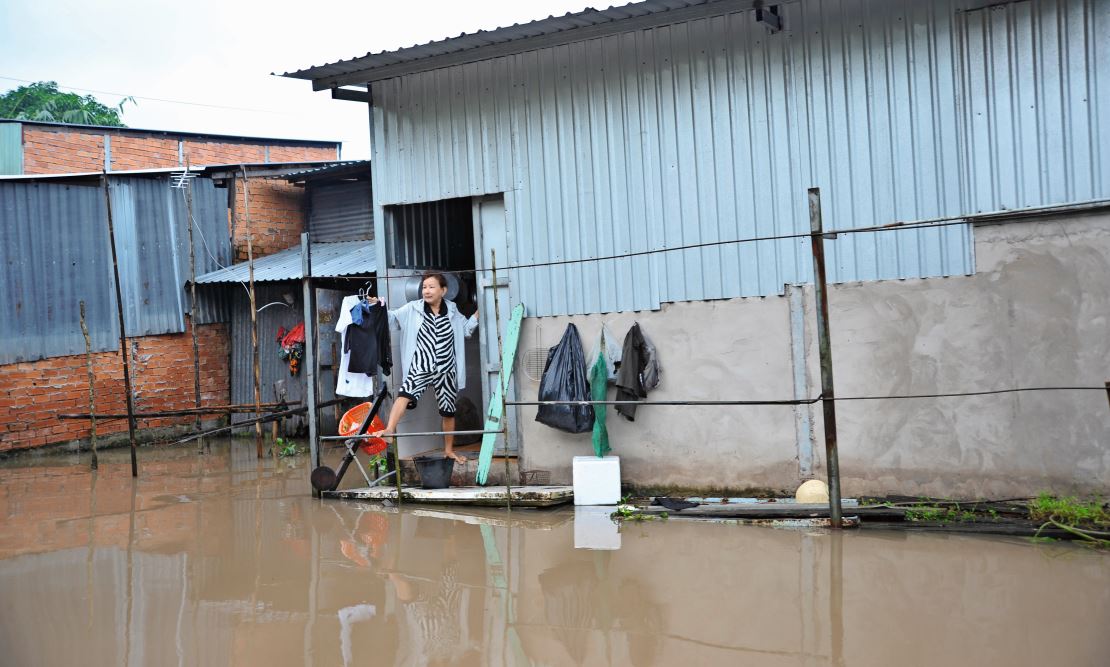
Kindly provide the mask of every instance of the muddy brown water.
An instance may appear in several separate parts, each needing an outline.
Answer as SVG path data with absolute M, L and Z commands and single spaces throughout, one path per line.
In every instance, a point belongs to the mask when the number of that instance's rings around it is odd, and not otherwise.
M 85 456 L 9 460 L 0 467 L 0 665 L 28 665 L 636 665 L 1110 665 L 1110 557 L 1068 545 L 1035 545 L 1024 541 L 860 530 L 843 533 L 756 528 L 675 520 L 616 526 L 601 517 L 567 508 L 550 511 L 397 507 L 313 499 L 309 492 L 307 458 L 256 461 L 253 442 L 219 441 L 203 456 L 194 447 L 140 450 L 140 479 L 132 482 L 126 450 L 102 453 L 101 471 L 90 474 Z

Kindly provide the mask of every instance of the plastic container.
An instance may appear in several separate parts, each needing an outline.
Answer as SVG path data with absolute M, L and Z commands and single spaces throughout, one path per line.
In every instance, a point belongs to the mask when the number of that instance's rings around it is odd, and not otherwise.
M 372 403 L 364 402 L 348 410 L 341 419 L 338 426 L 338 431 L 341 436 L 351 436 L 359 434 L 359 429 L 365 421 L 372 407 Z M 381 438 L 360 438 L 359 447 L 366 455 L 374 456 L 383 452 L 387 449 L 387 442 Z M 371 433 L 382 430 L 386 427 L 379 416 L 375 415 L 371 423 L 364 431 Z
M 421 486 L 425 489 L 440 489 L 450 487 L 451 477 L 455 460 L 441 456 L 417 456 L 413 460 L 418 474 L 421 480 Z
M 594 456 L 575 456 L 573 460 L 573 485 L 575 505 L 617 505 L 620 500 L 620 474 L 619 457 L 615 456 L 598 457 Z

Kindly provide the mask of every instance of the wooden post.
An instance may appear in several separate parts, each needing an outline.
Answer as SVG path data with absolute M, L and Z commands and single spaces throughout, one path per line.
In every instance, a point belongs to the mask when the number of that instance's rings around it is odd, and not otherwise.
M 823 230 L 819 188 L 810 188 L 808 192 L 811 229 L 811 242 L 814 266 L 814 277 L 822 389 L 822 399 L 826 453 L 826 469 L 828 480 L 831 523 L 834 529 L 841 529 L 841 501 L 833 372 L 823 240 Z
M 86 307 L 85 300 L 80 300 L 80 323 L 86 345 L 86 362 L 89 381 L 89 408 L 91 416 L 91 431 L 90 440 L 92 456 L 90 468 L 95 471 L 98 467 L 97 436 L 97 423 L 95 405 L 95 394 L 94 390 L 95 378 L 93 367 L 90 337 L 86 322 Z
M 113 274 L 119 327 L 120 331 L 120 348 L 122 360 L 126 402 L 131 459 L 131 470 L 133 478 L 138 476 L 137 459 L 136 424 L 134 416 L 134 407 L 130 375 L 129 360 L 121 286 L 119 277 L 118 258 L 114 234 L 113 220 L 107 172 L 103 172 L 102 177 L 106 206 L 108 228 L 113 266 Z
M 249 179 L 245 166 L 240 166 L 243 175 L 244 191 L 245 234 L 247 243 L 249 283 L 249 297 L 251 313 L 251 325 L 252 359 L 254 383 L 254 395 L 256 410 L 261 411 L 261 377 L 259 352 L 256 295 L 254 275 L 252 233 L 250 226 L 249 193 Z M 261 422 L 255 422 L 256 458 L 261 459 L 263 455 L 263 432 Z
M 301 233 L 301 244 L 303 301 L 305 341 L 306 399 L 311 465 L 309 470 L 314 470 L 321 465 L 320 449 L 318 445 L 317 416 L 315 333 L 315 318 L 314 289 L 311 277 L 311 251 L 309 233 Z
M 190 270 L 190 327 L 192 336 L 195 407 L 199 409 L 201 405 L 199 356 L 199 346 L 196 325 L 197 321 L 196 314 L 196 270 L 193 225 L 192 179 L 187 177 L 189 170 L 189 162 L 186 161 L 185 195 L 186 200 Z M 195 419 L 195 429 L 198 433 L 201 429 L 201 417 L 198 413 Z

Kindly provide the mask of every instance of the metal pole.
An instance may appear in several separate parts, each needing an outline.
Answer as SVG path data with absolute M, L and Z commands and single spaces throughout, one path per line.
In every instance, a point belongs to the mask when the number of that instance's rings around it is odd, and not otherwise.
M 494 328 L 496 332 L 498 347 L 498 381 L 500 386 L 502 430 L 503 434 L 503 453 L 506 494 L 506 503 L 507 509 L 511 510 L 511 484 L 510 469 L 508 457 L 508 432 L 506 406 L 506 371 L 503 367 L 504 359 L 502 337 L 500 327 L 499 293 L 496 266 L 496 254 L 495 249 L 491 249 L 491 258 L 492 286 L 494 301 Z
M 196 326 L 197 322 L 196 313 L 196 270 L 193 225 L 193 214 L 192 179 L 186 178 L 185 190 L 189 247 L 190 275 L 190 326 L 192 338 L 195 406 L 197 410 L 201 408 L 199 352 L 198 336 Z M 195 419 L 195 430 L 199 432 L 202 426 L 201 417 L 198 413 Z M 186 165 L 186 175 L 189 170 L 189 164 L 187 160 Z
M 832 526 L 837 529 L 841 528 L 841 503 L 834 384 L 828 306 L 821 209 L 819 188 L 809 188 L 808 195 L 811 230 L 811 244 L 813 256 L 817 323 L 821 373 L 823 414 L 826 457 L 826 467 L 829 489 L 830 515 Z
M 318 444 L 316 392 L 315 313 L 311 275 L 311 253 L 309 233 L 301 233 L 302 278 L 305 337 L 305 355 L 307 404 L 310 456 L 312 463 L 309 470 L 314 470 L 321 465 L 321 456 Z
M 1107 381 L 1105 384 L 1108 402 L 1110 402 L 1110 381 Z
M 86 362 L 89 381 L 89 406 L 91 417 L 91 427 L 90 443 L 92 455 L 90 468 L 95 471 L 98 467 L 97 436 L 97 417 L 95 413 L 95 393 L 94 389 L 95 377 L 93 367 L 90 337 L 86 322 L 86 305 L 84 299 L 80 303 L 80 323 L 86 346 Z
M 138 474 L 137 461 L 136 424 L 134 416 L 134 407 L 131 384 L 121 286 L 119 277 L 118 258 L 115 240 L 112 211 L 107 173 L 103 172 L 102 178 L 107 214 L 108 227 L 113 266 L 113 272 L 120 336 L 120 347 L 122 359 L 127 412 L 128 416 L 128 428 L 130 447 L 132 476 L 136 478 Z
M 249 197 L 249 181 L 245 167 L 241 165 L 244 183 L 244 201 L 245 227 L 248 256 L 249 288 L 249 296 L 251 312 L 251 325 L 252 357 L 254 381 L 254 395 L 256 408 L 260 413 L 261 395 L 261 381 L 255 284 L 254 279 L 253 248 L 250 224 Z M 255 422 L 256 452 L 257 458 L 262 459 L 263 441 L 262 426 L 260 422 Z
M 423 437 L 453 435 L 481 435 L 493 433 L 500 434 L 504 432 L 501 430 L 457 430 L 453 431 L 402 432 L 388 436 L 388 438 L 405 437 Z M 316 439 L 323 441 L 345 440 L 352 439 L 366 439 L 376 437 L 371 434 L 366 433 L 347 436 L 321 436 Z

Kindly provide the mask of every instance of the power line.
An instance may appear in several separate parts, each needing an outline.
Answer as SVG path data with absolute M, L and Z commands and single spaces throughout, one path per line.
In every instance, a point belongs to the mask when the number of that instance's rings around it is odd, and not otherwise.
M 1074 208 L 1077 204 L 1063 204 L 1050 206 L 1008 210 L 992 213 L 937 217 L 856 228 L 823 231 L 820 235 L 827 239 L 840 235 L 920 230 L 967 225 L 982 221 L 988 221 L 1007 216 L 1037 214 L 1043 215 Z M 685 245 L 644 250 L 596 257 L 538 262 L 498 267 L 499 271 L 519 270 L 625 259 L 663 253 L 696 250 L 735 244 L 803 239 L 815 236 L 816 232 L 798 232 L 792 233 L 703 242 Z M 385 276 L 352 275 L 344 277 L 354 279 L 376 279 L 395 280 L 422 276 L 423 272 Z M 447 273 L 484 273 L 493 271 L 488 268 L 442 270 Z M 1110 200 L 1098 200 L 1088 204 L 1093 207 L 1110 206 Z
M 815 236 L 815 232 L 798 232 L 795 233 L 703 242 L 694 244 L 653 249 L 596 257 L 538 262 L 498 267 L 497 271 L 510 271 L 625 259 L 663 253 L 696 250 L 727 245 L 760 242 L 803 239 Z M 967 216 L 962 216 L 957 218 L 942 218 L 859 228 L 825 231 L 820 234 L 826 238 L 842 234 L 872 233 L 928 229 L 971 224 Z M 405 279 L 424 275 L 423 271 L 404 274 L 396 274 L 387 276 L 373 275 L 350 275 L 342 277 L 352 279 L 379 279 L 390 280 Z M 476 268 L 472 269 L 443 269 L 444 273 L 485 273 L 492 272 L 493 268 Z
M 620 400 L 606 401 L 506 401 L 506 405 L 529 406 L 556 405 L 598 405 L 613 406 L 626 405 L 649 406 L 754 406 L 781 405 L 785 406 L 808 405 L 823 401 L 821 396 L 814 398 L 778 400 L 727 400 L 653 401 Z M 855 401 L 893 400 L 962 397 L 1006 394 L 1010 393 L 1044 391 L 1092 391 L 1107 392 L 1106 386 L 1040 386 L 1036 387 L 1022 387 L 980 391 L 879 396 L 839 396 L 829 399 L 836 402 Z
M 59 88 L 76 91 L 118 96 L 122 98 L 131 98 L 166 103 L 218 109 L 291 116 L 296 116 L 297 114 L 269 109 L 250 108 L 177 100 L 136 95 L 127 95 L 122 93 L 57 84 Z M 24 79 L 0 75 L 0 79 L 24 83 L 33 84 L 38 82 Z

